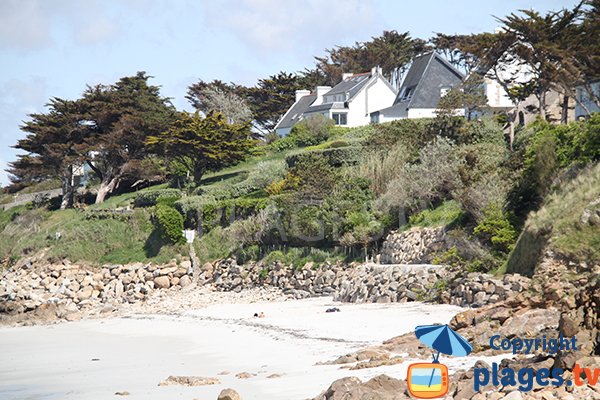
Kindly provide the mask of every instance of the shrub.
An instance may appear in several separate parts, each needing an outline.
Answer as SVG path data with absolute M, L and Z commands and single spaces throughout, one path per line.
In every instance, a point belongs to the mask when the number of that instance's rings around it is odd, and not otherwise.
M 184 227 L 184 221 L 182 216 L 175 208 L 162 204 L 156 205 L 154 220 L 156 226 L 160 233 L 162 238 L 173 244 L 184 243 L 185 241 L 182 231 Z
M 498 205 L 493 204 L 488 206 L 484 212 L 483 218 L 480 222 L 474 229 L 475 234 L 490 244 L 493 249 L 499 252 L 506 253 L 511 251 L 515 243 L 518 234 L 506 215 Z
M 334 125 L 333 120 L 321 115 L 316 115 L 305 119 L 294 125 L 290 133 L 289 137 L 294 141 L 296 145 L 302 147 L 316 145 L 325 141 L 330 137 L 330 130 Z
M 181 191 L 177 189 L 158 189 L 156 190 L 144 191 L 137 194 L 134 200 L 134 207 L 148 207 L 156 205 L 158 200 L 162 198 L 173 198 L 178 199 L 182 197 Z
M 429 210 L 425 210 L 417 214 L 410 216 L 409 223 L 412 226 L 430 227 L 447 226 L 452 225 L 458 222 L 463 218 L 464 214 L 463 210 L 458 202 L 450 200 L 443 203 L 435 209 Z

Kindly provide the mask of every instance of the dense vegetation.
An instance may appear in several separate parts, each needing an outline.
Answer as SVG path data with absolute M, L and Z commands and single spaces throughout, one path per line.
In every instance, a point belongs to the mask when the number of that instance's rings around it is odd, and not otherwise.
M 387 32 L 371 41 L 327 51 L 329 56 L 317 59 L 317 66 L 300 74 L 282 73 L 262 80 L 252 88 L 217 81 L 192 84 L 187 97 L 199 112 L 193 114 L 177 111 L 143 72 L 112 84 L 87 88 L 78 100 L 51 99 L 46 113 L 32 114 L 22 128 L 28 135 L 14 146 L 27 152 L 11 165 L 12 183 L 7 191 L 31 191 L 35 188 L 62 187 L 61 200 L 39 199 L 26 206 L 0 211 L 0 258 L 15 258 L 45 249 L 48 256 L 96 263 L 168 259 L 184 251 L 181 229 L 194 229 L 200 234 L 194 245 L 202 261 L 235 255 L 242 261 L 277 258 L 296 264 L 311 260 L 364 257 L 377 248 L 388 231 L 416 226 L 446 226 L 456 245 L 437 259 L 473 270 L 527 270 L 532 263 L 523 261 L 530 244 L 541 250 L 550 241 L 555 251 L 582 260 L 597 261 L 598 224 L 576 225 L 577 216 L 598 196 L 597 164 L 600 158 L 600 116 L 595 114 L 589 120 L 556 125 L 545 119 L 545 93 L 552 88 L 569 98 L 574 83 L 597 76 L 598 37 L 589 34 L 597 31 L 598 3 L 592 0 L 574 8 L 542 16 L 532 11 L 502 19 L 506 30 L 496 34 L 460 36 L 438 35 L 428 43 L 397 32 Z M 470 71 L 488 73 L 509 55 L 536 69 L 527 85 L 510 79 L 503 82 L 516 103 L 532 93 L 539 98 L 538 121 L 526 127 L 512 126 L 507 135 L 502 126 L 509 116 L 479 119 L 457 117 L 443 110 L 464 107 L 475 114 L 482 109 L 480 95 L 467 89 L 477 87 L 472 81 L 450 95 L 435 119 L 403 120 L 351 129 L 339 128 L 325 118 L 304 119 L 283 139 L 269 131 L 293 100 L 293 90 L 337 81 L 342 71 L 367 69 L 379 63 L 390 80 L 397 79 L 415 54 L 432 47 L 447 53 L 452 62 Z M 83 192 L 74 187 L 75 169 L 89 168 L 91 178 Z

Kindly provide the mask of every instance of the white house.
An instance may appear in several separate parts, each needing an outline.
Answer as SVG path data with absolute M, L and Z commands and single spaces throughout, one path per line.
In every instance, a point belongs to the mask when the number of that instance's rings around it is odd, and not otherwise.
M 359 74 L 344 74 L 341 82 L 332 88 L 325 86 L 318 86 L 313 92 L 305 91 L 297 91 L 295 102 L 277 124 L 275 128 L 276 132 L 282 136 L 287 135 L 295 124 L 303 119 L 318 115 L 333 119 L 336 125 L 348 127 L 354 127 L 368 125 L 371 121 L 370 114 L 392 103 L 396 96 L 396 92 L 392 85 L 384 78 L 379 67 L 375 67 L 370 72 Z
M 387 104 L 385 108 L 379 109 L 371 113 L 371 121 L 378 123 L 407 118 L 428 118 L 435 117 L 440 99 L 453 87 L 459 85 L 464 78 L 463 74 L 436 52 L 431 52 L 415 57 L 403 81 L 397 96 L 394 101 Z M 457 115 L 464 113 L 464 110 L 457 110 Z

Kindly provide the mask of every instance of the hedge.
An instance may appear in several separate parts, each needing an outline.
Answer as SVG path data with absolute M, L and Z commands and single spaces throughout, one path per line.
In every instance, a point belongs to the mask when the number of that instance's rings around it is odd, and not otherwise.
M 295 154 L 286 157 L 286 162 L 290 168 L 294 166 L 309 154 L 317 154 L 325 157 L 329 165 L 333 167 L 339 167 L 343 165 L 356 164 L 360 161 L 360 148 L 353 146 L 347 146 L 349 147 L 330 148 Z
M 155 190 L 141 192 L 137 194 L 134 200 L 134 207 L 150 207 L 156 205 L 159 199 L 166 198 L 176 198 L 178 199 L 182 197 L 181 191 L 177 189 L 159 189 Z
M 184 227 L 184 221 L 182 216 L 175 208 L 162 204 L 156 205 L 154 222 L 160 233 L 162 238 L 171 243 L 175 244 L 180 243 L 184 243 L 185 241 L 182 231 Z

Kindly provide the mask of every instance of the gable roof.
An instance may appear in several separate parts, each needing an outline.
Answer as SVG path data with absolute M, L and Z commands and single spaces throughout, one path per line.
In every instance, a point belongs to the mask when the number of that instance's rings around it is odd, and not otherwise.
M 331 90 L 324 94 L 326 96 L 337 94 L 342 94 L 349 93 L 349 99 L 351 99 L 354 95 L 358 93 L 367 82 L 371 76 L 370 72 L 366 73 L 356 74 L 349 77 L 343 80 L 331 89 Z
M 302 97 L 296 102 L 290 108 L 284 115 L 274 128 L 276 129 L 289 128 L 301 120 L 303 114 L 315 101 L 317 97 L 315 93 L 310 94 Z
M 397 95 L 393 105 L 379 111 L 384 114 L 392 114 L 399 117 L 406 117 L 408 108 L 436 108 L 440 98 L 440 89 L 443 87 L 452 87 L 460 83 L 464 79 L 464 75 L 436 52 L 434 51 L 415 57 Z M 407 90 L 410 90 L 410 96 L 407 96 Z

